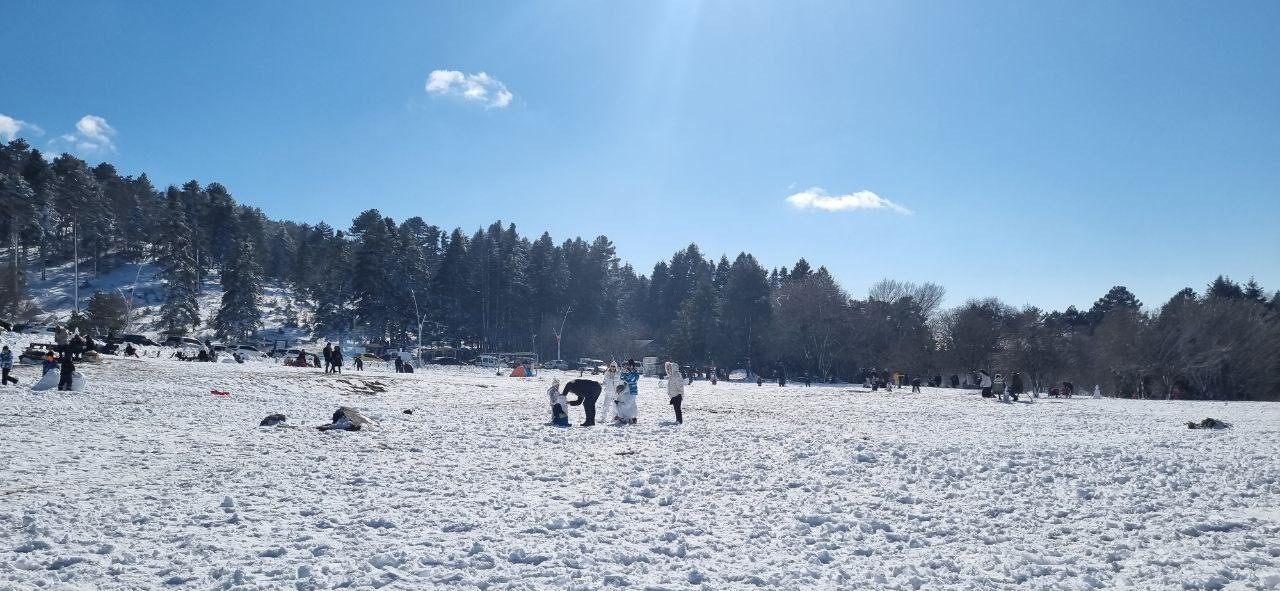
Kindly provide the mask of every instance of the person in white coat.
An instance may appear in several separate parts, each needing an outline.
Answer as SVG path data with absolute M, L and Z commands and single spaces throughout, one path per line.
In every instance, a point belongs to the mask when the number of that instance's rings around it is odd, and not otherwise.
M 559 379 L 555 379 L 547 391 L 551 414 L 551 425 L 556 426 L 569 427 L 569 420 L 567 411 L 568 405 L 567 397 L 560 389 Z
M 617 414 L 615 404 L 617 386 L 621 384 L 619 376 L 619 369 L 616 362 L 611 362 L 605 372 L 601 386 L 604 399 L 603 412 L 601 416 L 601 422 L 607 424 Z
M 667 382 L 667 390 L 669 398 L 669 402 L 673 408 L 675 413 L 677 423 L 682 424 L 682 413 L 681 406 L 685 383 L 683 377 L 680 372 L 678 365 L 673 362 L 668 361 L 665 365 L 665 369 L 668 377 Z

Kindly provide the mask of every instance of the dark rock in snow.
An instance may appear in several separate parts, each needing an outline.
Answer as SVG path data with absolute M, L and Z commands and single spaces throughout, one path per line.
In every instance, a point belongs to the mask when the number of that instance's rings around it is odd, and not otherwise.
M 274 426 L 283 423 L 287 420 L 287 417 L 282 414 L 277 413 L 269 415 L 260 422 L 260 426 Z
M 323 431 L 334 430 L 359 431 L 365 426 L 373 425 L 369 420 L 352 407 L 341 407 L 333 414 L 331 424 L 319 426 L 318 429 Z
M 413 414 L 413 410 L 411 409 L 405 409 L 404 411 L 403 409 L 403 414 L 411 415 Z
M 1222 429 L 1229 428 L 1230 424 L 1223 421 L 1212 418 L 1206 418 L 1198 423 L 1194 422 L 1188 422 L 1187 425 L 1189 429 Z

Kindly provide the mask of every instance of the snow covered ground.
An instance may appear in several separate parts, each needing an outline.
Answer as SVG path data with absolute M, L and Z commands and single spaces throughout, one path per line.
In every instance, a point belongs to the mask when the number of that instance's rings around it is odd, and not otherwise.
M 908 588 L 1280 588 L 1280 405 L 1075 399 L 1004 405 L 953 391 L 871 393 L 856 389 L 697 382 L 686 390 L 685 425 L 676 427 L 657 380 L 644 379 L 638 426 L 559 429 L 545 426 L 547 374 L 530 379 L 502 378 L 473 368 L 432 368 L 407 376 L 378 371 L 336 376 L 261 362 L 240 365 L 112 358 L 82 369 L 92 384 L 85 393 L 29 392 L 37 368 L 17 369 L 22 386 L 0 389 L 2 480 L 0 484 L 0 589 L 292 589 L 367 588 L 596 589 L 610 587 L 666 589 L 768 587 L 798 589 Z M 316 431 L 339 405 L 356 406 L 379 425 L 359 433 Z M 1234 423 L 1227 431 L 1190 431 L 1182 423 L 1210 416 Z M 258 428 L 259 420 L 281 411 L 296 428 Z

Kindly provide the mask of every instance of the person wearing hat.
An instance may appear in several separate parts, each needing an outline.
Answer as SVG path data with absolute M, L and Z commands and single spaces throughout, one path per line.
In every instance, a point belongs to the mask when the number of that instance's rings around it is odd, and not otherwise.
M 636 424 L 638 413 L 637 405 L 639 372 L 636 368 L 636 363 L 634 359 L 629 359 L 627 363 L 627 369 L 618 376 L 625 388 L 617 403 L 617 411 L 626 424 Z

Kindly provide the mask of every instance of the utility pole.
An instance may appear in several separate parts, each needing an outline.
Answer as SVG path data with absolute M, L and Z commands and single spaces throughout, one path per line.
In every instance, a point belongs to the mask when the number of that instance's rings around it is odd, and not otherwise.
M 556 360 L 562 360 L 561 353 L 561 341 L 565 324 L 567 320 L 567 317 L 571 311 L 572 307 L 572 302 L 566 310 L 563 316 L 559 329 L 553 331 L 557 344 L 557 353 Z
M 415 351 L 415 355 L 421 354 L 422 344 L 422 338 L 423 322 L 422 317 L 419 311 L 418 303 L 416 299 L 416 294 L 415 290 L 411 288 L 411 296 L 413 300 L 415 308 L 415 314 L 417 318 L 418 326 L 418 334 L 417 341 L 418 351 Z

